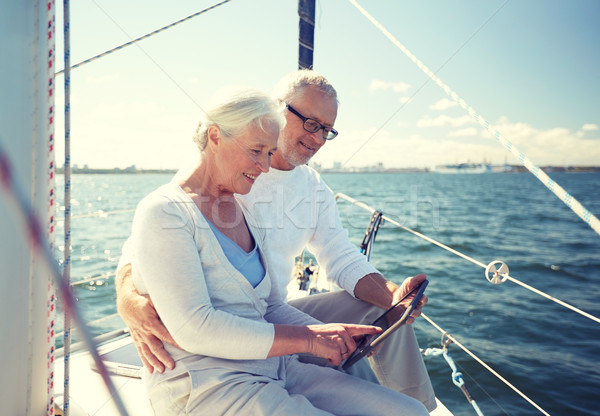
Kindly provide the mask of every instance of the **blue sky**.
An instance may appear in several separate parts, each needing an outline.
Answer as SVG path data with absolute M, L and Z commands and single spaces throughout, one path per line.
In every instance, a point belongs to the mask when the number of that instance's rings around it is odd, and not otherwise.
M 600 3 L 593 0 L 556 1 L 552 0 L 429 1 L 357 0 L 370 14 L 537 165 L 600 165 L 600 26 Z M 269 91 L 281 75 L 297 68 L 298 2 L 289 0 L 233 0 L 227 4 L 144 41 L 72 71 L 72 163 L 97 167 L 176 168 L 198 156 L 191 140 L 202 105 L 220 89 L 232 85 L 247 85 Z M 314 68 L 328 77 L 337 89 L 341 102 L 336 127 L 341 133 L 313 159 L 327 168 L 337 161 L 346 166 L 365 166 L 381 162 L 387 167 L 428 167 L 436 164 L 466 162 L 519 163 L 477 124 L 393 44 L 346 0 L 317 0 Z M 73 64 L 217 3 L 212 1 L 148 1 L 82 0 L 71 3 L 71 60 Z M 58 40 L 62 42 L 62 8 L 57 7 Z M 62 116 L 57 119 L 57 137 L 63 136 Z M 57 161 L 62 165 L 62 146 L 57 147 Z M 62 60 L 62 44 L 57 44 L 57 54 Z M 59 91 L 57 105 L 62 106 L 63 94 Z M 56 85 L 63 86 L 59 75 Z

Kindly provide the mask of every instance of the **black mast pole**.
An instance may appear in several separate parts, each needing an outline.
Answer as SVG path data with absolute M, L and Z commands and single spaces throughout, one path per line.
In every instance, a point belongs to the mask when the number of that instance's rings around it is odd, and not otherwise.
M 314 33 L 315 9 L 315 0 L 299 0 L 298 3 L 299 27 L 299 56 L 298 65 L 299 69 L 313 69 Z

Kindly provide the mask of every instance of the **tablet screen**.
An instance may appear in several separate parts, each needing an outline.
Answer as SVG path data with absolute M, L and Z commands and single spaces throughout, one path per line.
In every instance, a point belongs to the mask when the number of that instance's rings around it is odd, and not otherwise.
M 378 344 L 383 341 L 392 333 L 406 323 L 408 318 L 420 300 L 428 284 L 427 279 L 414 288 L 399 301 L 377 318 L 371 325 L 382 328 L 382 332 L 378 334 L 373 334 L 365 336 L 358 344 L 356 349 L 344 363 L 341 367 L 345 370 L 352 366 L 352 365 L 365 356 Z M 415 292 L 417 292 L 414 298 L 406 309 L 401 304 L 406 298 Z M 396 313 L 401 314 L 395 322 L 391 320 Z

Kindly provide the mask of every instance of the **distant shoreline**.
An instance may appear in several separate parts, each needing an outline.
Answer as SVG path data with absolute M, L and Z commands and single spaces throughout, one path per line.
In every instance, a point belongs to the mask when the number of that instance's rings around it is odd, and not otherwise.
M 146 174 L 169 173 L 173 174 L 177 172 L 177 169 L 150 169 L 138 170 L 114 168 L 110 169 L 103 169 L 81 168 L 72 168 L 71 171 L 72 174 Z M 56 172 L 58 174 L 64 174 L 64 168 L 58 168 Z
M 145 169 L 125 168 L 127 169 L 113 168 L 98 169 L 88 168 L 71 168 L 71 174 L 173 174 L 177 172 L 177 169 Z M 320 173 L 324 174 L 367 173 L 385 173 L 389 174 L 406 173 L 437 173 L 432 171 L 428 168 L 380 168 L 376 169 L 368 168 L 350 168 L 346 169 L 321 169 Z M 578 173 L 585 173 L 600 172 L 600 166 L 571 166 L 567 167 L 555 166 L 544 166 L 539 168 L 548 173 L 555 172 Z M 511 165 L 505 170 L 490 172 L 488 173 L 519 173 L 528 172 L 524 166 Z M 57 168 L 56 174 L 64 174 L 64 168 Z

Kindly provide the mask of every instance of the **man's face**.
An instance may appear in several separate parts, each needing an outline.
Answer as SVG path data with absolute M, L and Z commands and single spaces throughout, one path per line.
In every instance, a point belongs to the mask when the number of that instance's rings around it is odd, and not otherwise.
M 323 130 L 321 129 L 314 133 L 307 132 L 303 126 L 303 120 L 288 110 L 286 116 L 287 122 L 279 137 L 278 148 L 272 159 L 272 167 L 281 170 L 291 170 L 300 165 L 306 164 L 312 157 L 327 141 L 323 138 Z M 336 100 L 311 85 L 305 89 L 303 94 L 292 102 L 287 103 L 303 116 L 315 120 L 325 126 L 333 127 L 337 114 L 337 104 Z

